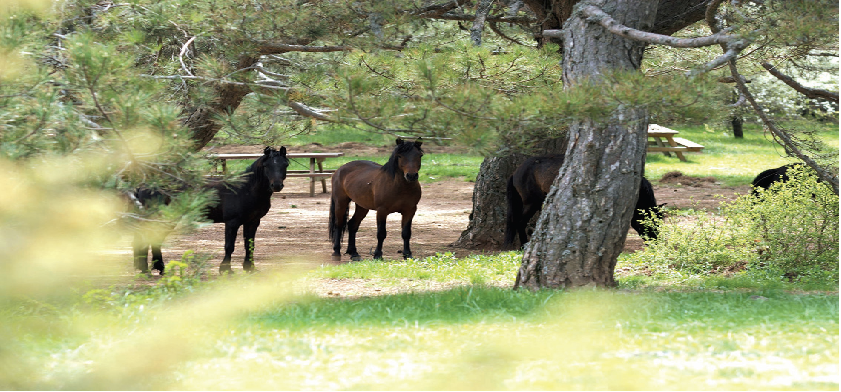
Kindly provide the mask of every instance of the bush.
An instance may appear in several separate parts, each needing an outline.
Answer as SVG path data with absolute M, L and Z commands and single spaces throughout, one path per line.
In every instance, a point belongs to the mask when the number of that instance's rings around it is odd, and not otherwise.
M 674 218 L 662 225 L 659 238 L 644 250 L 631 256 L 632 260 L 663 272 L 667 269 L 697 274 L 731 273 L 745 271 L 750 274 L 807 283 L 838 283 L 838 226 L 839 220 L 838 197 L 824 184 L 820 183 L 814 175 L 799 169 L 789 171 L 790 182 L 776 183 L 767 191 L 761 191 L 759 197 L 745 195 L 730 203 L 723 203 L 717 214 L 700 213 L 689 224 Z
M 760 190 L 759 197 L 744 196 L 726 206 L 727 213 L 750 228 L 750 232 L 757 244 L 756 257 L 752 268 L 762 269 L 782 274 L 791 279 L 819 279 L 832 278 L 838 280 L 839 237 L 838 233 L 839 215 L 838 197 L 812 173 L 801 167 L 788 170 L 789 182 L 775 183 L 766 191 Z

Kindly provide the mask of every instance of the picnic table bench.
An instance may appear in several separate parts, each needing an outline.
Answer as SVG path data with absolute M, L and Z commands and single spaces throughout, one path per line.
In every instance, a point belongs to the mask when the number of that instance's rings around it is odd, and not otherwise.
M 701 152 L 705 146 L 703 146 L 683 138 L 675 137 L 679 132 L 656 124 L 650 124 L 648 130 L 649 143 L 647 149 L 648 152 L 660 152 L 669 157 L 673 151 L 682 162 L 687 161 L 683 154 L 685 152 Z
M 327 193 L 326 179 L 332 176 L 334 169 L 323 169 L 323 162 L 328 158 L 337 158 L 345 154 L 339 152 L 335 153 L 287 153 L 287 156 L 290 160 L 298 158 L 309 158 L 309 169 L 305 170 L 299 169 L 287 170 L 287 177 L 310 177 L 310 197 L 314 196 L 315 192 L 315 182 L 319 180 L 321 181 L 323 193 Z M 226 161 L 232 159 L 256 159 L 264 155 L 259 153 L 235 153 L 231 154 L 211 154 L 209 157 L 221 163 L 222 173 L 227 175 L 227 168 Z

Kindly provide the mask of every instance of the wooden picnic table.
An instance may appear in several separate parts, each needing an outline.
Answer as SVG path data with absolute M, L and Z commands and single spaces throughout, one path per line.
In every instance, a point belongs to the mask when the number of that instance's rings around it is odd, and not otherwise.
M 345 154 L 339 152 L 335 153 L 287 153 L 287 157 L 291 160 L 298 158 L 309 158 L 309 170 L 287 170 L 287 177 L 310 177 L 310 197 L 314 196 L 315 192 L 315 183 L 317 179 L 321 181 L 323 193 L 327 193 L 326 179 L 332 176 L 335 170 L 331 169 L 324 170 L 323 163 L 326 159 L 339 157 Z M 226 161 L 232 159 L 256 159 L 264 155 L 259 153 L 235 153 L 233 154 L 213 154 L 209 155 L 210 158 L 221 162 L 222 173 L 227 175 L 227 168 Z
M 673 151 L 681 161 L 686 162 L 687 160 L 682 153 L 687 152 L 701 152 L 705 146 L 703 146 L 683 138 L 675 137 L 679 132 L 656 124 L 649 124 L 648 133 L 649 142 L 647 152 L 660 152 L 669 157 Z

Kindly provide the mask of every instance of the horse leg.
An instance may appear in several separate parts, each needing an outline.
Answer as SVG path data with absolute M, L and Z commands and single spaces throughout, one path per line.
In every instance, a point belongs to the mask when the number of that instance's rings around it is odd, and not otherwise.
M 412 221 L 416 211 L 416 208 L 402 214 L 402 220 L 401 224 L 402 230 L 401 234 L 404 244 L 402 253 L 404 259 L 412 258 L 412 253 L 410 249 L 410 240 L 412 232 L 411 225 L 412 225 Z
M 377 245 L 373 257 L 374 259 L 378 260 L 382 259 L 383 253 L 382 249 L 383 247 L 383 243 L 387 235 L 386 230 L 386 225 L 388 213 L 382 210 L 377 210 Z
M 250 272 L 254 270 L 253 253 L 255 246 L 255 240 L 257 229 L 261 221 L 257 220 L 255 221 L 249 222 L 243 225 L 243 234 L 245 250 L 245 258 L 243 264 L 243 269 Z
M 330 237 L 333 242 L 333 252 L 332 257 L 334 261 L 341 261 L 341 246 L 343 234 L 346 228 L 346 223 L 348 211 L 348 207 L 350 200 L 346 198 L 339 198 L 335 195 L 338 191 L 334 184 L 334 194 L 331 198 L 330 219 L 329 223 Z
M 517 229 L 521 244 L 520 246 L 524 247 L 528 240 L 526 230 L 530 221 L 535 214 L 540 211 L 542 206 L 542 201 L 541 204 L 532 203 L 524 205 L 524 211 L 519 222 L 517 222 Z
M 369 210 L 356 205 L 354 213 L 348 224 L 348 247 L 346 253 L 350 255 L 352 261 L 358 261 L 362 259 L 357 250 L 356 243 L 356 235 L 362 221 L 366 216 L 368 214 Z
M 149 245 L 140 233 L 135 233 L 133 242 L 134 258 L 134 267 L 139 270 L 143 273 L 149 273 L 148 262 L 148 255 Z
M 225 273 L 232 273 L 231 266 L 231 257 L 235 247 L 235 242 L 238 230 L 240 225 L 238 224 L 225 222 L 225 227 L 225 247 L 224 245 L 225 255 L 220 265 L 219 270 L 220 274 Z
M 161 242 L 154 242 L 151 246 L 153 265 L 153 269 L 158 270 L 160 275 L 164 275 L 164 270 L 165 268 L 162 255 L 161 248 Z

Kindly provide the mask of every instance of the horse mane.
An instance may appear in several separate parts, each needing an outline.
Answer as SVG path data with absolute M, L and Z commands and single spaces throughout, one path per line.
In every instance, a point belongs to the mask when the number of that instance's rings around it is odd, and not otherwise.
M 382 166 L 381 170 L 385 171 L 391 177 L 396 176 L 399 169 L 397 162 L 397 155 L 411 151 L 413 148 L 417 148 L 421 155 L 425 154 L 421 147 L 414 142 L 409 142 L 407 141 L 402 143 L 396 145 L 396 146 L 387 162 Z

